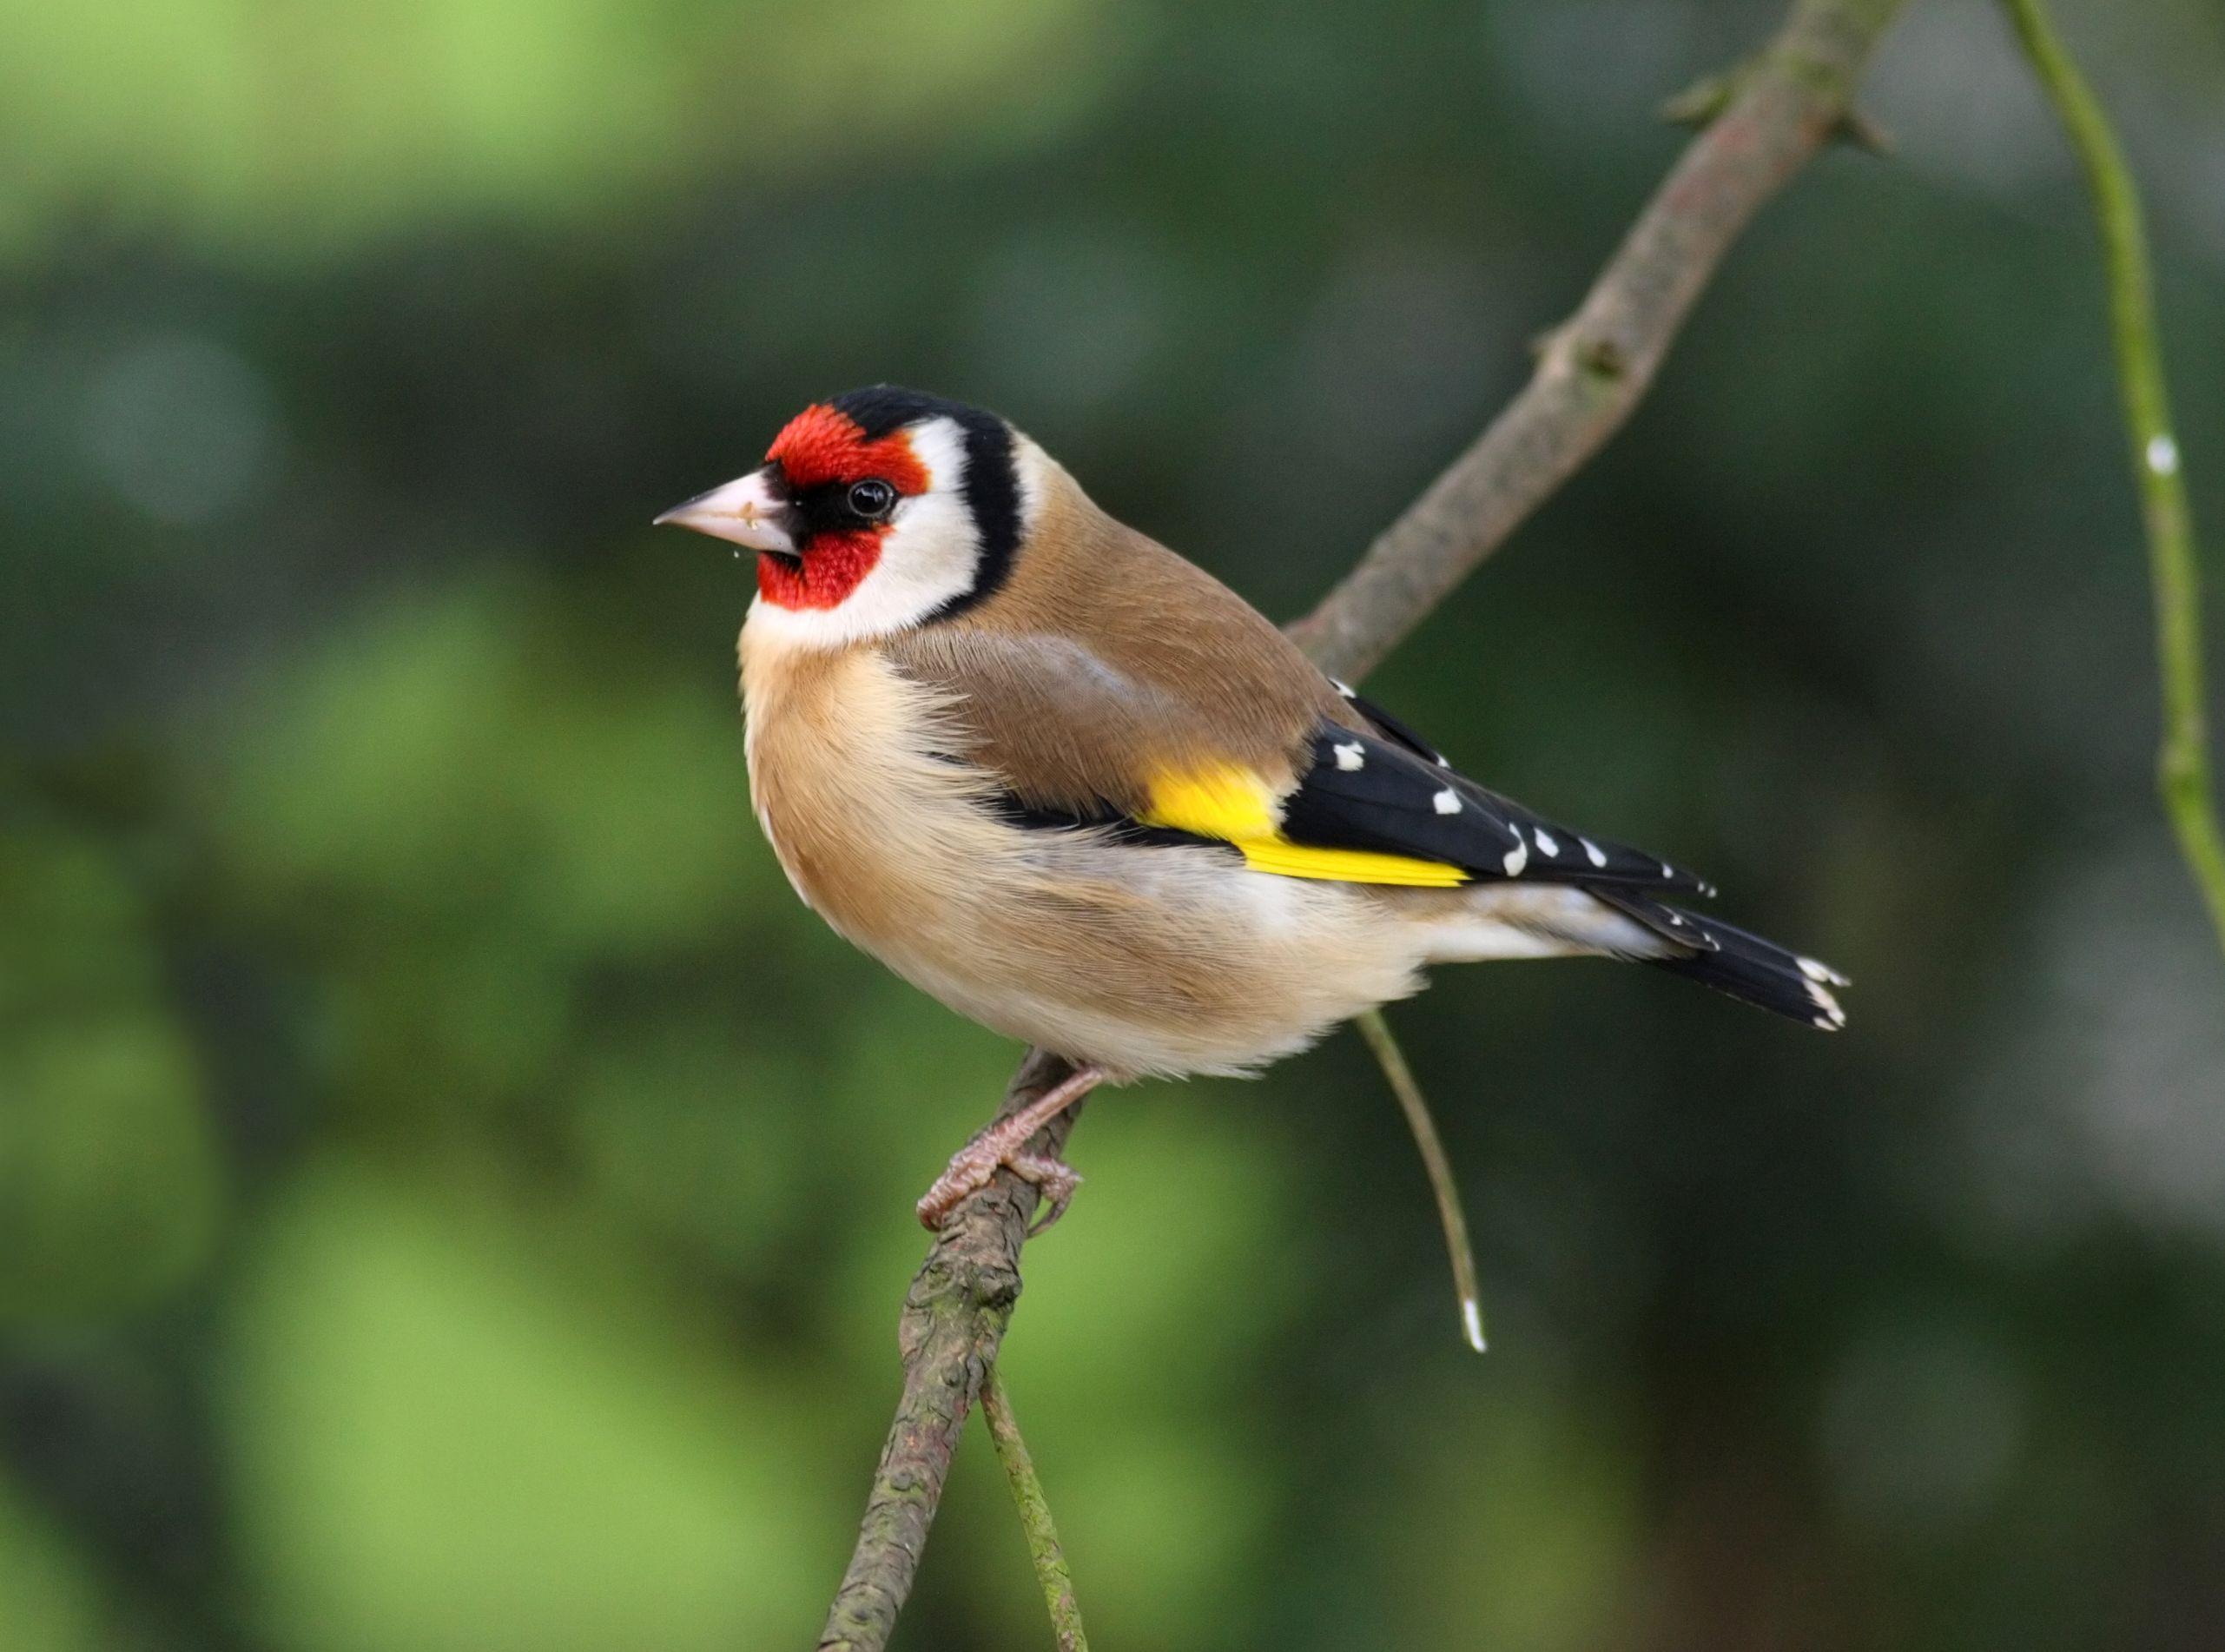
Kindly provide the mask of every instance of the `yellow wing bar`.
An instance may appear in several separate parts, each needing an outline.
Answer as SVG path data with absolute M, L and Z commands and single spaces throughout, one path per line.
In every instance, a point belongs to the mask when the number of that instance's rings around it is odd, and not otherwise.
M 1366 884 L 1431 887 L 1452 887 L 1469 881 L 1467 871 L 1450 864 L 1371 851 L 1320 848 L 1294 844 L 1281 840 L 1235 842 L 1250 868 L 1278 876 Z
M 1149 787 L 1150 808 L 1139 816 L 1143 823 L 1229 842 L 1241 850 L 1250 869 L 1278 876 L 1377 885 L 1451 887 L 1469 881 L 1469 873 L 1449 863 L 1366 850 L 1295 844 L 1281 834 L 1275 795 L 1264 777 L 1236 765 L 1159 776 Z

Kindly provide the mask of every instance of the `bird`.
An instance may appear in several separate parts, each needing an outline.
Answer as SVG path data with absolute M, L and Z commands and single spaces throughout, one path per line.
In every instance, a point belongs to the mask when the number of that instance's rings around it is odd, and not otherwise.
M 1026 1150 L 1040 1127 L 1099 1085 L 1154 1077 L 1253 1074 L 1357 1015 L 1416 992 L 1435 964 L 1586 955 L 1641 962 L 1819 1029 L 1843 1029 L 1845 977 L 1825 963 L 1677 903 L 1715 893 L 1693 873 L 1597 833 L 1568 828 L 1472 780 L 1407 725 L 1322 671 L 1253 605 L 1201 567 L 1106 513 L 1040 446 L 997 414 L 932 394 L 881 384 L 809 405 L 781 428 L 761 465 L 656 517 L 755 553 L 756 588 L 737 640 L 752 810 L 795 892 L 835 931 L 963 1017 L 1066 1058 L 1070 1076 L 961 1147 L 917 1207 L 931 1229 L 1005 1166 L 1039 1186 L 1049 1224 L 1064 1210 L 1079 1178 L 1062 1160 Z

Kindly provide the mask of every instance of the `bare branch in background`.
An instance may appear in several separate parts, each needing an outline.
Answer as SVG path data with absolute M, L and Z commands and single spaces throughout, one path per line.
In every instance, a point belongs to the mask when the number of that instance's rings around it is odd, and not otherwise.
M 1683 320 L 1731 244 L 1760 208 L 1827 142 L 1850 128 L 1852 91 L 1871 52 L 1904 0 L 1798 0 L 1782 30 L 1758 56 L 1715 83 L 1694 137 L 1570 320 L 1550 335 L 1534 380 L 1483 433 L 1368 551 L 1354 571 L 1292 634 L 1324 667 L 1354 679 L 1377 663 L 1621 426 L 1651 381 Z M 899 1328 L 904 1384 L 853 1556 L 819 1643 L 821 1652 L 881 1652 L 910 1589 L 966 1416 L 980 1395 L 1020 1289 L 1020 1250 L 1037 1199 L 1033 1187 L 1007 1171 L 959 1207 L 938 1234 L 908 1297 Z M 1066 1074 L 1066 1063 L 1039 1050 L 1029 1053 L 996 1115 L 1007 1116 Z M 1030 1151 L 1057 1152 L 1073 1120 L 1069 1113 L 1037 1136 Z
M 1648 387 L 1688 313 L 1730 247 L 1760 208 L 1830 140 L 1852 131 L 1852 91 L 1871 51 L 1904 0 L 1800 0 L 1776 38 L 1752 62 L 1703 84 L 1700 99 L 1679 112 L 1707 122 L 1647 205 L 1575 314 L 1546 338 L 1535 376 L 1484 432 L 1369 548 L 1357 565 L 1291 633 L 1325 669 L 1354 681 L 1373 668 L 1622 425 Z

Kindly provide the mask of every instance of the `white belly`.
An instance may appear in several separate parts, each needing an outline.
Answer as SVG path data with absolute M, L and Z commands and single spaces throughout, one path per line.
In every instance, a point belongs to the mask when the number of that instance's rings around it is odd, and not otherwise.
M 1012 867 L 982 869 L 977 899 L 934 928 L 957 945 L 860 942 L 941 1001 L 992 1028 L 1126 1074 L 1244 1074 L 1305 1047 L 1340 1021 L 1419 988 L 1420 937 L 1383 915 L 1357 891 L 1247 871 L 1235 856 L 1210 849 L 1086 843 L 1024 845 Z

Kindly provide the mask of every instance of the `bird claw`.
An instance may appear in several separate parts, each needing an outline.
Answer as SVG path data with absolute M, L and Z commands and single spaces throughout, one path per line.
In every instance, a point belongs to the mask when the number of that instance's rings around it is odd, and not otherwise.
M 999 1144 L 979 1137 L 953 1157 L 947 1167 L 915 1206 L 921 1224 L 934 1232 L 941 1229 L 961 1203 L 989 1184 L 1000 1169 L 1009 1169 L 1037 1189 L 1046 1208 L 1028 1228 L 1027 1237 L 1033 1238 L 1049 1229 L 1064 1215 L 1083 1178 L 1060 1158 L 1012 1150 L 999 1152 Z
M 1027 1229 L 1026 1238 L 1035 1238 L 1048 1230 L 1064 1215 L 1083 1180 L 1080 1174 L 1061 1159 L 1047 1155 L 1021 1154 L 1008 1161 L 1008 1167 L 1035 1186 L 1045 1208 Z
M 914 1209 L 921 1224 L 931 1231 L 940 1231 L 959 1204 L 987 1184 L 997 1166 L 994 1162 L 983 1166 L 972 1160 L 973 1143 L 952 1158 L 947 1167 L 918 1201 Z
M 1055 1155 L 1027 1153 L 1025 1148 L 1036 1132 L 1083 1096 L 1105 1077 L 1101 1068 L 1084 1064 L 1021 1109 L 980 1131 L 952 1157 L 947 1168 L 916 1205 L 917 1218 L 931 1231 L 941 1229 L 961 1202 L 987 1186 L 1000 1168 L 1007 1168 L 1036 1187 L 1048 1208 L 1028 1229 L 1028 1238 L 1046 1231 L 1064 1214 L 1082 1178 Z

